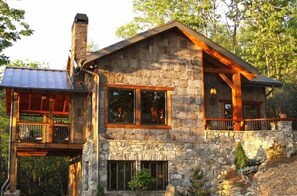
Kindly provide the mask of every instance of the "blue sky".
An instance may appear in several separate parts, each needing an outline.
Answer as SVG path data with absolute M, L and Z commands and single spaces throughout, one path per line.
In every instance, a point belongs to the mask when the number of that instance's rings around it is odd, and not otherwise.
M 88 34 L 88 41 L 96 44 L 100 48 L 102 48 L 122 40 L 115 36 L 115 32 L 118 27 L 127 23 L 132 20 L 133 16 L 132 7 L 132 0 L 49 0 L 9 0 L 8 3 L 11 7 L 26 10 L 25 20 L 35 32 L 31 37 L 24 37 L 18 41 L 10 48 L 5 50 L 4 53 L 9 56 L 12 61 L 18 59 L 48 63 L 50 68 L 55 69 L 65 69 L 67 58 L 71 44 L 71 27 L 76 13 L 83 13 L 87 14 L 89 19 Z

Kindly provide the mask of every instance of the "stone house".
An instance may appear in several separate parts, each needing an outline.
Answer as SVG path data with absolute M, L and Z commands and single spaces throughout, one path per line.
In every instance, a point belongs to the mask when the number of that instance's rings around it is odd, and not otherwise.
M 294 149 L 291 122 L 278 119 L 267 119 L 265 110 L 267 91 L 283 86 L 280 82 L 264 76 L 254 67 L 212 41 L 177 21 L 173 21 L 92 53 L 87 54 L 87 37 L 88 17 L 84 14 L 76 14 L 72 29 L 72 45 L 66 71 L 26 69 L 7 67 L 1 86 L 7 90 L 7 112 L 11 114 L 12 122 L 12 149 L 10 175 L 10 192 L 14 192 L 17 187 L 15 181 L 17 175 L 15 168 L 17 156 L 69 156 L 69 195 L 95 195 L 99 184 L 107 195 L 134 195 L 129 189 L 128 184 L 137 169 L 149 168 L 152 175 L 156 180 L 147 193 L 149 195 L 164 195 L 166 186 L 171 184 L 180 192 L 184 192 L 190 184 L 190 175 L 195 165 L 200 165 L 208 180 L 207 186 L 216 193 L 218 184 L 217 177 L 233 164 L 233 151 L 237 142 L 243 142 L 249 150 L 249 156 L 254 158 L 260 147 L 268 150 L 274 141 L 283 144 L 287 153 L 292 153 Z M 34 142 L 21 138 L 19 133 L 29 126 L 38 130 L 34 132 L 41 139 Z M 30 112 L 42 116 L 43 122 L 27 124 L 21 120 L 21 115 Z M 44 77 L 44 84 L 36 85 L 31 81 L 23 84 L 27 77 Z M 65 118 L 65 122 L 56 122 L 57 118 Z M 272 123 L 278 123 L 274 131 Z M 21 76 L 19 80 L 14 76 Z

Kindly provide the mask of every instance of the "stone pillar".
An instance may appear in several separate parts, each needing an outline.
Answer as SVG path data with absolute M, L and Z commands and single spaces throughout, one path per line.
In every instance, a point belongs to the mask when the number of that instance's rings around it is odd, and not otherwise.
M 4 193 L 4 196 L 19 196 L 20 194 L 20 190 L 16 190 L 13 192 L 8 191 Z
M 293 134 L 292 125 L 292 121 L 278 121 L 278 129 L 283 132 L 286 148 L 286 156 L 289 157 L 294 153 L 294 145 Z

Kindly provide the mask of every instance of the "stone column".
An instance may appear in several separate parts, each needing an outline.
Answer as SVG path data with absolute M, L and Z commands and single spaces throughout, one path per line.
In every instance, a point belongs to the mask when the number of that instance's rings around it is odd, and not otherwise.
M 283 132 L 286 148 L 286 156 L 289 157 L 294 153 L 294 146 L 292 126 L 292 121 L 278 121 L 278 129 Z

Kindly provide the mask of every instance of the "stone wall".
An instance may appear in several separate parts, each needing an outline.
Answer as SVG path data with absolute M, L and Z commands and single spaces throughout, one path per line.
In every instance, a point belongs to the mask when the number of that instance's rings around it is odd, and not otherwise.
M 276 144 L 282 146 L 282 154 L 289 156 L 294 152 L 292 144 L 293 140 L 292 129 L 290 129 L 290 122 L 279 122 L 280 131 L 225 131 L 205 130 L 205 140 L 198 142 L 168 142 L 153 140 L 111 140 L 101 137 L 101 147 L 99 168 L 100 174 L 100 182 L 109 195 L 116 195 L 120 193 L 106 190 L 107 184 L 107 160 L 132 160 L 138 163 L 145 160 L 162 161 L 168 161 L 168 183 L 176 187 L 177 191 L 184 192 L 190 184 L 189 180 L 192 170 L 196 165 L 200 165 L 205 174 L 206 178 L 208 179 L 207 186 L 212 188 L 214 194 L 218 185 L 218 178 L 232 167 L 234 159 L 234 153 L 237 143 L 241 142 L 249 158 L 258 158 L 262 157 L 267 158 L 270 149 Z M 124 192 L 123 194 L 133 195 L 133 192 Z
M 104 107 L 106 103 L 104 98 L 106 93 L 104 90 L 105 84 L 120 84 L 124 85 L 169 87 L 174 89 L 171 93 L 171 101 L 172 105 L 171 112 L 171 131 L 159 129 L 152 130 L 146 129 L 117 129 L 105 127 L 104 114 L 100 118 L 100 132 L 106 134 L 115 139 L 122 139 L 121 136 L 129 137 L 129 132 L 133 138 L 133 132 L 149 136 L 156 135 L 160 138 L 159 135 L 171 135 L 164 141 L 171 140 L 182 140 L 186 141 L 189 139 L 193 141 L 197 135 L 203 135 L 202 107 L 203 105 L 203 81 L 202 58 L 201 49 L 186 38 L 173 31 L 170 31 L 131 46 L 107 56 L 101 59 L 97 62 L 101 88 L 100 97 L 100 115 L 105 113 Z

